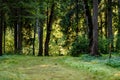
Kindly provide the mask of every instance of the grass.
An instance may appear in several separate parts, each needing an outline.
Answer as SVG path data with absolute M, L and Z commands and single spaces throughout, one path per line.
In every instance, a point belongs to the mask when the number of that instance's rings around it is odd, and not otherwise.
M 14 55 L 5 55 L 1 57 L 0 58 L 0 80 L 120 80 L 120 62 L 119 64 L 120 58 L 118 57 L 114 57 L 110 60 L 109 60 L 104 56 L 99 58 L 93 57 L 86 55 L 84 55 L 80 57 L 71 57 L 67 56 L 59 57 L 36 57 L 32 56 Z
M 74 57 L 68 58 L 66 59 L 65 62 L 68 66 L 72 66 L 73 67 L 81 70 L 82 68 L 82 70 L 87 72 L 93 74 L 92 76 L 94 77 L 94 80 L 120 80 L 120 57 L 114 57 L 111 59 L 110 60 L 106 57 L 105 56 L 101 57 L 97 58 L 99 57 L 94 57 L 86 55 L 82 55 L 84 56 L 73 58 Z
M 62 60 L 63 57 L 40 57 L 26 56 L 14 55 L 10 55 L 8 56 L 4 56 L 0 58 L 0 80 L 75 80 L 73 79 L 78 80 L 82 79 L 82 73 L 80 73 L 74 69 L 64 66 L 61 60 Z M 90 76 L 84 77 L 83 78 L 86 78 Z M 77 77 L 80 75 L 81 75 L 81 77 Z

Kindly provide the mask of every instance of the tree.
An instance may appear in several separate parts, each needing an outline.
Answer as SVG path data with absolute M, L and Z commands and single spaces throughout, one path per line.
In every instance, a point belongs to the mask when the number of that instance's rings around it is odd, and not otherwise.
M 91 53 L 90 54 L 94 56 L 99 56 L 100 55 L 98 51 L 98 0 L 93 0 L 93 41 L 91 49 Z
M 18 10 L 16 8 L 14 11 L 15 18 L 14 21 L 14 53 L 17 53 L 18 48 L 16 47 L 18 46 L 17 41 L 17 35 L 18 31 L 17 33 L 18 20 L 17 21 L 18 17 Z
M 117 52 L 120 48 L 120 41 L 119 43 L 120 39 L 120 0 L 118 0 L 118 30 L 117 39 L 116 46 Z
M 10 9 L 10 14 L 12 15 L 9 15 L 11 22 L 11 24 L 15 25 L 14 26 L 14 49 L 14 53 L 21 53 L 22 51 L 22 10 L 23 8 L 19 5 L 23 5 L 20 3 L 23 1 L 15 1 L 17 0 L 8 2 L 8 5 Z M 12 25 L 11 28 L 12 27 L 13 27 Z
M 10 22 L 14 24 L 14 45 L 15 53 L 22 53 L 23 43 L 26 45 L 28 46 L 26 47 L 30 47 L 31 44 L 33 40 L 31 34 L 32 34 L 32 30 L 30 29 L 32 29 L 31 25 L 34 24 L 33 21 L 35 16 L 33 14 L 34 10 L 35 12 L 34 7 L 35 9 L 36 5 L 33 0 L 26 1 L 22 0 L 24 1 L 16 1 L 12 2 L 12 5 L 10 5 L 11 13 L 11 17 L 10 17 L 12 21 Z M 25 30 L 26 28 L 26 32 Z
M 3 13 L 1 9 L 0 12 L 0 56 L 2 56 L 2 34 L 3 30 L 2 32 L 3 26 Z
M 75 1 L 76 7 L 76 20 L 75 18 L 76 24 L 76 38 L 78 38 L 79 28 L 79 0 L 77 0 Z
M 47 25 L 47 30 L 45 44 L 45 51 L 44 49 L 45 56 L 49 56 L 48 50 L 49 52 L 49 44 L 50 38 L 52 27 L 53 20 L 54 12 L 55 5 L 54 0 L 53 0 L 50 11 L 50 15 L 47 15 L 48 19 L 47 22 L 48 20 Z M 49 11 L 48 10 L 48 12 L 49 12 Z
M 108 9 L 108 4 L 107 0 L 104 1 L 105 5 L 105 15 L 104 13 L 105 19 L 105 36 L 107 39 L 108 33 L 107 35 L 108 31 L 108 25 L 107 27 L 108 23 L 107 22 L 108 14 L 107 7 Z
M 38 15 L 42 15 L 35 21 L 40 25 L 36 28 L 38 28 L 38 33 L 39 47 L 38 56 L 42 56 L 43 54 L 43 29 L 45 21 L 45 16 L 44 18 L 45 14 L 44 15 L 45 11 L 44 8 L 45 10 L 44 3 L 46 2 L 39 2 L 40 8 L 38 8 L 39 13 L 37 12 Z
M 40 24 L 40 26 L 38 28 L 38 32 L 39 44 L 39 49 L 38 56 L 42 56 L 43 54 L 43 21 L 41 19 Z
M 92 17 L 90 9 L 88 5 L 88 1 L 87 0 L 83 0 L 83 4 L 86 17 L 87 24 L 88 26 L 88 32 L 89 46 L 89 52 L 91 52 L 91 49 L 93 41 L 93 28 Z
M 32 51 L 33 49 L 33 55 L 35 55 L 35 43 L 36 37 L 35 39 L 36 35 L 36 28 L 34 26 L 34 33 L 33 42 L 33 46 Z
M 109 45 L 108 46 L 109 50 L 109 54 L 110 54 L 109 58 L 111 58 L 111 50 L 113 46 L 113 38 L 112 25 L 112 0 L 108 0 L 108 5 L 109 3 L 107 11 L 108 13 L 107 21 L 108 29 L 108 35 Z
M 3 0 L 1 0 L 0 3 L 1 4 L 0 7 L 0 56 L 4 55 L 3 54 L 3 49 L 2 45 L 3 41 L 2 43 L 3 39 L 3 31 L 4 23 L 5 17 L 4 19 L 5 9 L 5 5 Z

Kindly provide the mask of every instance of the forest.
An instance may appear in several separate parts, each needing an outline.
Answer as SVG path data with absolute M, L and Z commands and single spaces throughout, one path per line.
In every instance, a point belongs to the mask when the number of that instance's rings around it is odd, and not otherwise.
M 120 80 L 120 22 L 120 0 L 0 0 L 0 68 L 0 80 Z

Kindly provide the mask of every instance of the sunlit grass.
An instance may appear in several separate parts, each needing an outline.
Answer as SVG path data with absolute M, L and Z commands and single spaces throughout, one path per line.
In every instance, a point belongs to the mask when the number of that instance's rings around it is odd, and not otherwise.
M 119 57 L 114 57 L 113 60 L 111 58 L 111 63 L 107 62 L 110 60 L 106 57 L 102 57 L 98 58 L 89 56 L 88 55 L 84 55 L 80 57 L 71 57 L 67 56 L 59 57 L 38 57 L 32 56 L 14 55 L 5 55 L 1 57 L 0 58 L 0 80 L 120 80 L 120 66 L 115 67 L 110 65 L 114 65 L 114 63 L 118 65 L 120 64 L 120 63 L 115 61 L 120 59 Z

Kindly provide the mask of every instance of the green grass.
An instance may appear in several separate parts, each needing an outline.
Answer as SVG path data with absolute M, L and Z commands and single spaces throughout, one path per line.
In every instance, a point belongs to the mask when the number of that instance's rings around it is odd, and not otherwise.
M 5 55 L 1 57 L 0 58 L 0 80 L 120 80 L 120 62 L 120 57 L 116 57 L 116 56 L 109 60 L 106 56 L 100 57 L 99 58 L 93 57 L 86 55 L 84 55 L 80 57 L 71 57 L 67 56 L 59 57 L 38 57 L 32 56 L 14 55 Z
M 80 57 L 75 57 L 67 58 L 65 59 L 65 63 L 69 66 L 85 71 L 89 73 L 91 73 L 94 78 L 94 80 L 120 80 L 120 57 L 116 57 L 116 56 L 111 59 L 109 59 L 106 57 L 105 56 L 101 57 L 94 57 L 86 55 L 84 55 Z

